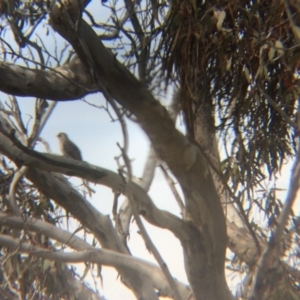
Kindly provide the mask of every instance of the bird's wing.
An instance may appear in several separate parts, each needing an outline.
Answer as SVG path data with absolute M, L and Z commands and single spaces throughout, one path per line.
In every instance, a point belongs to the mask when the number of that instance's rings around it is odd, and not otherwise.
M 65 142 L 64 141 L 63 146 L 64 154 L 74 159 L 78 160 L 82 160 L 81 153 L 79 149 L 72 141 L 69 140 Z

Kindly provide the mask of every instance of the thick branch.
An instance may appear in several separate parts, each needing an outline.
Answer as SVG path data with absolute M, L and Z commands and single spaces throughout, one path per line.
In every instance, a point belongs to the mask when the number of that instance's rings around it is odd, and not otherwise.
M 20 96 L 33 96 L 38 98 L 63 101 L 64 100 L 76 100 L 85 96 L 89 93 L 97 92 L 97 88 L 92 83 L 91 78 L 87 72 L 85 67 L 81 64 L 78 58 L 74 58 L 70 63 L 66 64 L 62 67 L 57 67 L 56 69 L 46 70 L 32 69 L 2 62 L 0 62 L 0 90 L 5 93 Z

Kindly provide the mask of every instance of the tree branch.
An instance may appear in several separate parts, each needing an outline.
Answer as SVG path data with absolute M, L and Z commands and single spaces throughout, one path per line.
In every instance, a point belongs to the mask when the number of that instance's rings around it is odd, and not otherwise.
M 0 90 L 5 93 L 24 97 L 33 96 L 38 98 L 63 101 L 72 100 L 76 100 L 85 96 L 90 93 L 94 93 L 98 91 L 98 88 L 94 85 L 90 76 L 86 71 L 85 67 L 81 63 L 78 58 L 75 57 L 71 62 L 55 69 L 46 70 L 32 69 L 7 63 L 0 62 Z

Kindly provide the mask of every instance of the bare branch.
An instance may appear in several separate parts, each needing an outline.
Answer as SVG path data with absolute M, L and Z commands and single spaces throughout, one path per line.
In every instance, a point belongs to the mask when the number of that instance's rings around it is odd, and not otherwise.
M 175 183 L 171 177 L 168 173 L 165 167 L 161 164 L 160 167 L 165 178 L 169 186 L 180 209 L 181 214 L 184 215 L 185 210 L 185 206 L 178 192 L 175 187 Z
M 86 73 L 85 69 L 78 61 L 74 61 L 74 63 L 67 64 L 63 67 L 59 67 L 50 71 L 48 70 L 31 69 L 2 62 L 0 62 L 0 76 L 2 79 L 0 82 L 0 90 L 5 93 L 20 96 L 32 96 L 44 99 L 57 100 L 73 100 L 83 97 L 89 93 L 97 92 L 97 88 L 93 85 L 89 75 Z M 80 72 L 75 69 L 77 68 L 81 68 Z

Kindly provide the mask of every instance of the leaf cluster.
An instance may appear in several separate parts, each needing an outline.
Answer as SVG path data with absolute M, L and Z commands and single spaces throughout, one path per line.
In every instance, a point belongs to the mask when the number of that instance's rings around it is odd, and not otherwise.
M 235 177 L 236 183 L 251 186 L 261 178 L 261 168 L 266 166 L 270 175 L 279 170 L 284 160 L 294 154 L 297 131 L 297 117 L 296 106 L 299 94 L 299 83 L 298 74 L 300 49 L 293 29 L 299 17 L 298 6 L 292 5 L 287 7 L 283 1 L 200 1 L 184 0 L 182 1 L 173 1 L 168 19 L 164 37 L 165 47 L 164 59 L 166 75 L 169 79 L 174 72 L 178 74 L 182 88 L 189 97 L 182 99 L 186 116 L 187 128 L 192 128 L 196 119 L 197 111 L 203 107 L 203 103 L 211 106 L 216 113 L 216 128 L 224 138 L 226 145 L 230 140 L 230 146 L 227 150 L 227 155 L 233 160 L 234 168 L 225 170 Z

